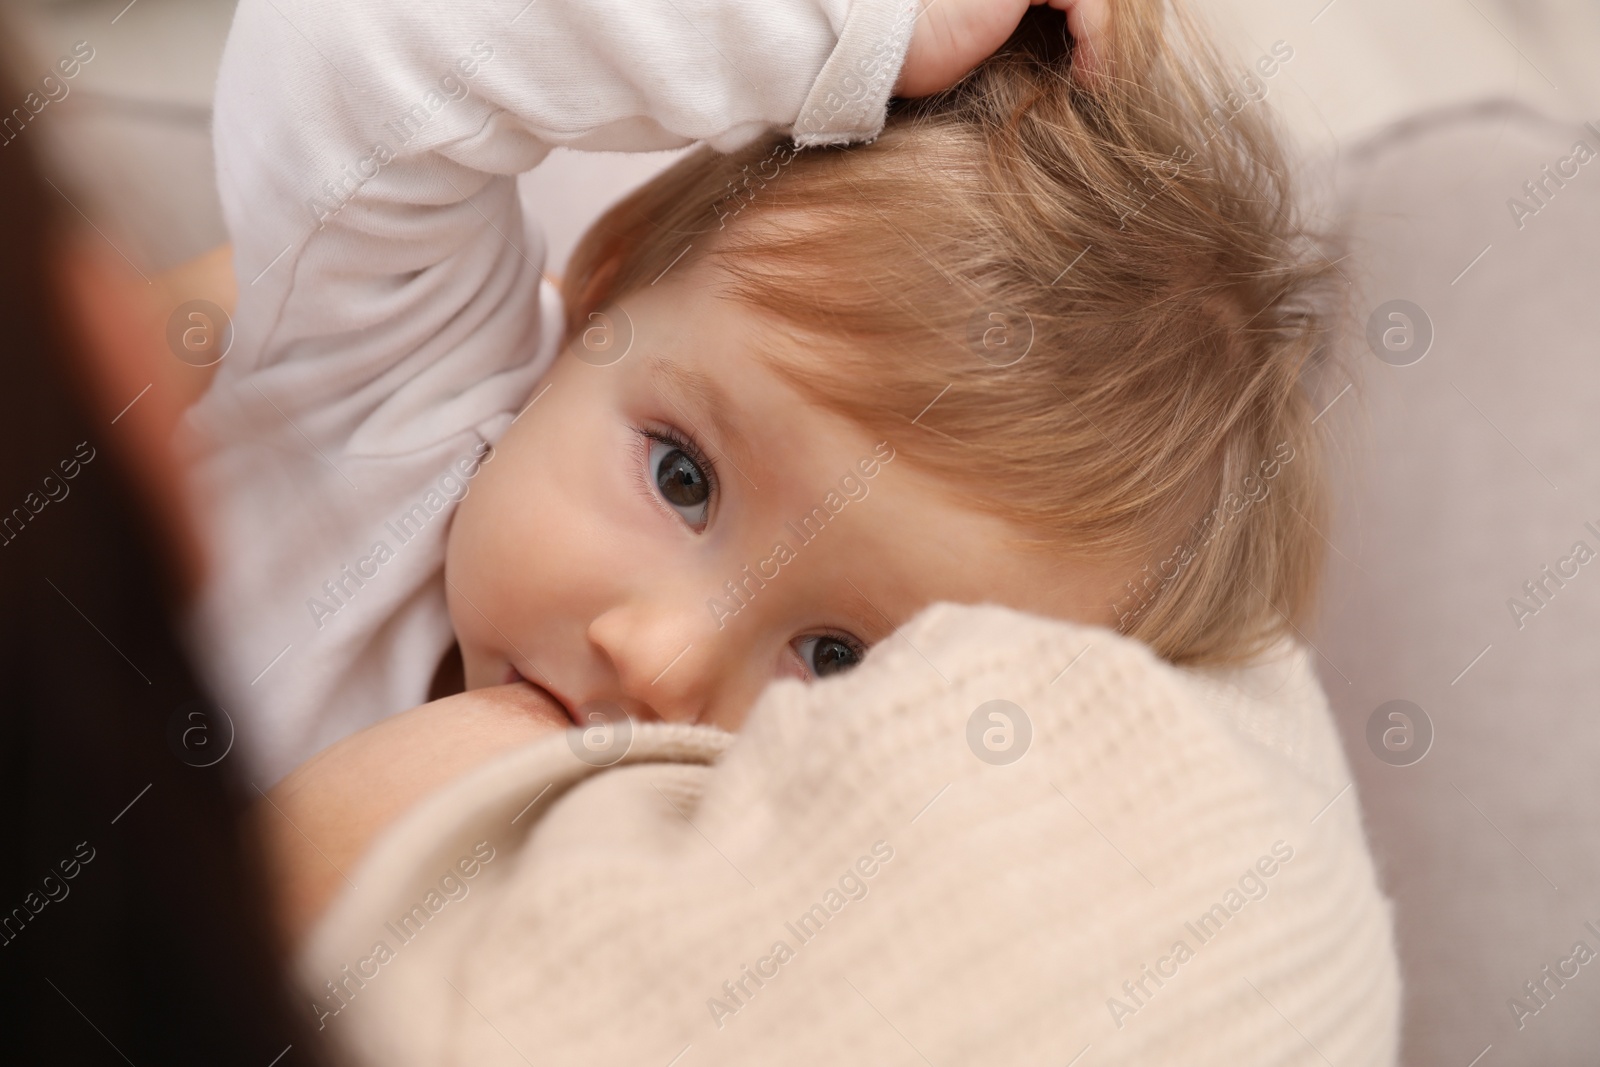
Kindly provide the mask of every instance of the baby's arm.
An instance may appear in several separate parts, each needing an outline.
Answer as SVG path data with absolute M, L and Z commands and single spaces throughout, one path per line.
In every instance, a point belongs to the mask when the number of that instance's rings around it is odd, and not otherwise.
M 728 0 L 540 0 L 522 7 L 498 2 L 287 5 L 270 0 L 244 0 L 236 14 L 218 86 L 216 132 L 219 180 L 241 287 L 236 343 L 221 376 L 236 381 L 268 365 L 338 362 L 346 382 L 355 368 L 409 371 L 347 413 L 352 419 L 388 407 L 376 424 L 341 419 L 365 451 L 416 444 L 406 418 L 438 400 L 437 382 L 406 382 L 425 367 L 435 379 L 442 363 L 471 372 L 463 381 L 479 385 L 497 373 L 525 373 L 541 310 L 531 296 L 544 255 L 524 232 L 513 178 L 538 164 L 554 145 L 637 151 L 677 147 L 702 139 L 730 149 L 773 127 L 794 127 L 806 140 L 857 140 L 875 133 L 909 35 L 914 0 L 794 0 L 756 5 Z M 483 419 L 500 412 L 499 391 L 463 386 L 455 401 Z M 284 388 L 272 400 L 299 409 L 328 402 Z

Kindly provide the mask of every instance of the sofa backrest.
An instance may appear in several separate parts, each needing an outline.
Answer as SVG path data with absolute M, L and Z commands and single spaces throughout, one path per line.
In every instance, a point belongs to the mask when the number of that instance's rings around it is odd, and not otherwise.
M 1352 283 L 1348 390 L 1320 420 L 1340 466 L 1338 518 L 1330 530 L 1326 598 L 1316 642 L 1323 679 L 1346 742 L 1382 878 L 1394 899 L 1406 997 L 1404 1062 L 1417 1064 L 1600 1063 L 1600 494 L 1600 124 L 1555 122 L 1511 103 L 1487 103 L 1419 116 L 1346 147 L 1335 167 L 1339 223 L 1352 258 L 1340 264 Z

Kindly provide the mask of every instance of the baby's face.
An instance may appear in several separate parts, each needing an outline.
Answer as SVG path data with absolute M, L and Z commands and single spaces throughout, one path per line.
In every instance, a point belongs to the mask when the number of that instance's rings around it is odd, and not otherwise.
M 572 714 L 591 700 L 619 704 L 633 719 L 704 723 L 735 730 L 762 688 L 779 676 L 810 680 L 845 670 L 932 601 L 997 602 L 1042 614 L 1110 625 L 1115 577 L 1038 559 L 1006 544 L 1018 531 L 951 498 L 885 440 L 809 403 L 765 366 L 754 350 L 799 344 L 686 273 L 624 298 L 607 312 L 619 335 L 633 334 L 626 356 L 595 354 L 578 341 L 563 352 L 474 481 L 453 520 L 447 556 L 448 602 L 470 689 L 526 680 L 544 688 Z M 927 433 L 909 411 L 904 434 Z M 819 356 L 816 374 L 831 373 Z

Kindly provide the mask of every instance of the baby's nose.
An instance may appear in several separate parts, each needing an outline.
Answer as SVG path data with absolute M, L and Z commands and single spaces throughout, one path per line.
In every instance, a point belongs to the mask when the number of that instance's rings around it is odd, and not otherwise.
M 589 627 L 589 639 L 611 661 L 616 677 L 619 700 L 635 718 L 691 723 L 703 720 L 715 685 L 711 658 L 705 641 L 679 613 L 632 605 L 611 609 L 594 620 Z

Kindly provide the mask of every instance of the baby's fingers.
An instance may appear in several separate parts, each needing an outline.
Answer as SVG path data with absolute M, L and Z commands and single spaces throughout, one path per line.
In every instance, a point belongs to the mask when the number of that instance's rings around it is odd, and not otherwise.
M 1068 30 L 1074 42 L 1072 65 L 1074 77 L 1082 81 L 1104 72 L 1104 60 L 1097 54 L 1097 47 L 1109 30 L 1110 16 L 1110 0 L 1029 0 L 1033 6 L 1047 3 L 1050 7 L 1065 12 Z
M 901 97 L 920 97 L 949 87 L 989 56 L 1012 34 L 1029 7 L 1044 3 L 1065 14 L 1068 30 L 1075 42 L 1073 69 L 1080 82 L 1089 75 L 1104 73 L 1098 57 L 1105 52 L 1096 42 L 1103 41 L 1110 21 L 1109 0 L 920 0 L 920 12 L 894 92 Z

